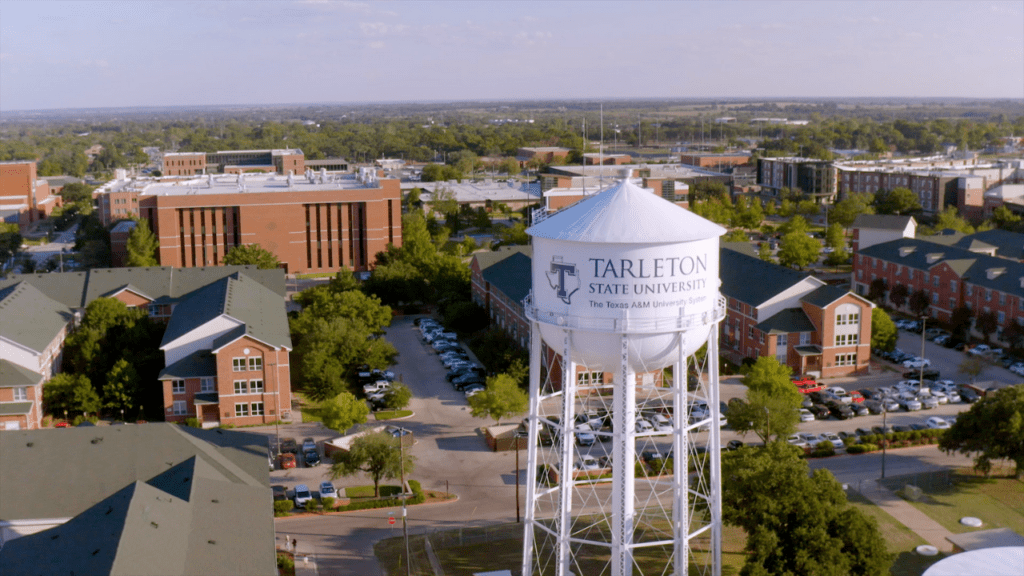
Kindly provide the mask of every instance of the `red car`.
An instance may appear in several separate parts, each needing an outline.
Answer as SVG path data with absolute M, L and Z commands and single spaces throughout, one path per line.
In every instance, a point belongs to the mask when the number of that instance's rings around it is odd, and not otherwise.
M 808 378 L 804 378 L 799 380 L 792 380 L 793 384 L 803 393 L 806 394 L 823 390 L 823 385 L 818 383 L 814 379 Z
M 279 457 L 280 468 L 283 469 L 296 468 L 296 459 L 294 454 L 290 453 L 282 453 Z
M 852 391 L 848 393 L 852 399 L 852 403 L 861 403 L 865 401 L 865 398 L 858 391 Z

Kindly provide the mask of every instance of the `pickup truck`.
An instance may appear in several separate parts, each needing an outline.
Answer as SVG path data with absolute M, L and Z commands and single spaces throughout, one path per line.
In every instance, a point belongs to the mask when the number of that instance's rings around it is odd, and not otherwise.
M 377 393 L 385 392 L 390 388 L 391 384 L 388 380 L 379 380 L 371 384 L 364 385 L 363 388 L 364 393 L 368 396 Z

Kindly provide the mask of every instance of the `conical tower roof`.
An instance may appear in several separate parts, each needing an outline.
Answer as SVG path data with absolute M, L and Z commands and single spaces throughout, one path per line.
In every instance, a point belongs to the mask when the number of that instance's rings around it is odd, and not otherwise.
M 718 237 L 726 233 L 726 229 L 652 193 L 634 184 L 627 177 L 611 187 L 556 213 L 528 229 L 527 233 L 536 238 L 590 243 L 651 244 L 687 242 Z

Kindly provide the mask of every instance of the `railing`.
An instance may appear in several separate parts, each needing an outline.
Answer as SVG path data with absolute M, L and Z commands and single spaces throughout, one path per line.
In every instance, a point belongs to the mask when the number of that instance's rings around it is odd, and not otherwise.
M 596 332 L 625 333 L 665 333 L 701 327 L 720 322 L 726 315 L 726 299 L 720 294 L 716 299 L 713 309 L 687 315 L 655 317 L 630 317 L 625 314 L 620 318 L 593 316 L 577 316 L 558 311 L 541 308 L 533 305 L 531 293 L 523 301 L 525 315 L 528 319 L 565 328 Z

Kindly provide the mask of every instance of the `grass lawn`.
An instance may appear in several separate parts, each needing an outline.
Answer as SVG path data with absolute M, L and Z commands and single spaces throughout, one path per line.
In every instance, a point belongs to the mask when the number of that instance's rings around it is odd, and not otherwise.
M 414 413 L 410 410 L 393 410 L 391 411 L 384 411 L 374 412 L 375 420 L 382 421 L 410 416 Z
M 962 470 L 948 475 L 949 483 L 945 482 L 946 475 L 942 474 L 927 478 L 922 475 L 916 479 L 926 496 L 920 501 L 911 504 L 955 534 L 995 528 L 1009 528 L 1018 533 L 1024 533 L 1024 482 L 1005 476 L 1009 469 L 999 471 L 1003 476 L 987 478 L 970 470 Z M 980 518 L 984 524 L 981 528 L 973 528 L 960 524 L 959 520 L 967 515 Z M 913 483 L 907 479 L 904 483 Z
M 302 418 L 302 423 L 315 422 L 322 422 L 320 410 L 320 402 L 311 400 L 301 392 L 293 391 L 294 400 L 298 401 L 301 408 Z
M 868 516 L 876 520 L 883 538 L 887 544 L 888 551 L 896 555 L 894 562 L 890 570 L 893 576 L 920 576 L 927 567 L 945 557 L 944 553 L 937 556 L 929 557 L 919 555 L 913 550 L 920 545 L 928 543 L 922 538 L 884 511 L 859 494 L 850 492 L 848 496 L 848 500 L 852 506 Z
M 372 499 L 374 496 L 374 489 L 373 485 L 350 487 L 345 488 L 345 493 L 347 497 L 354 500 L 361 499 Z M 399 485 L 380 485 L 380 491 L 381 497 L 387 498 L 401 493 Z

